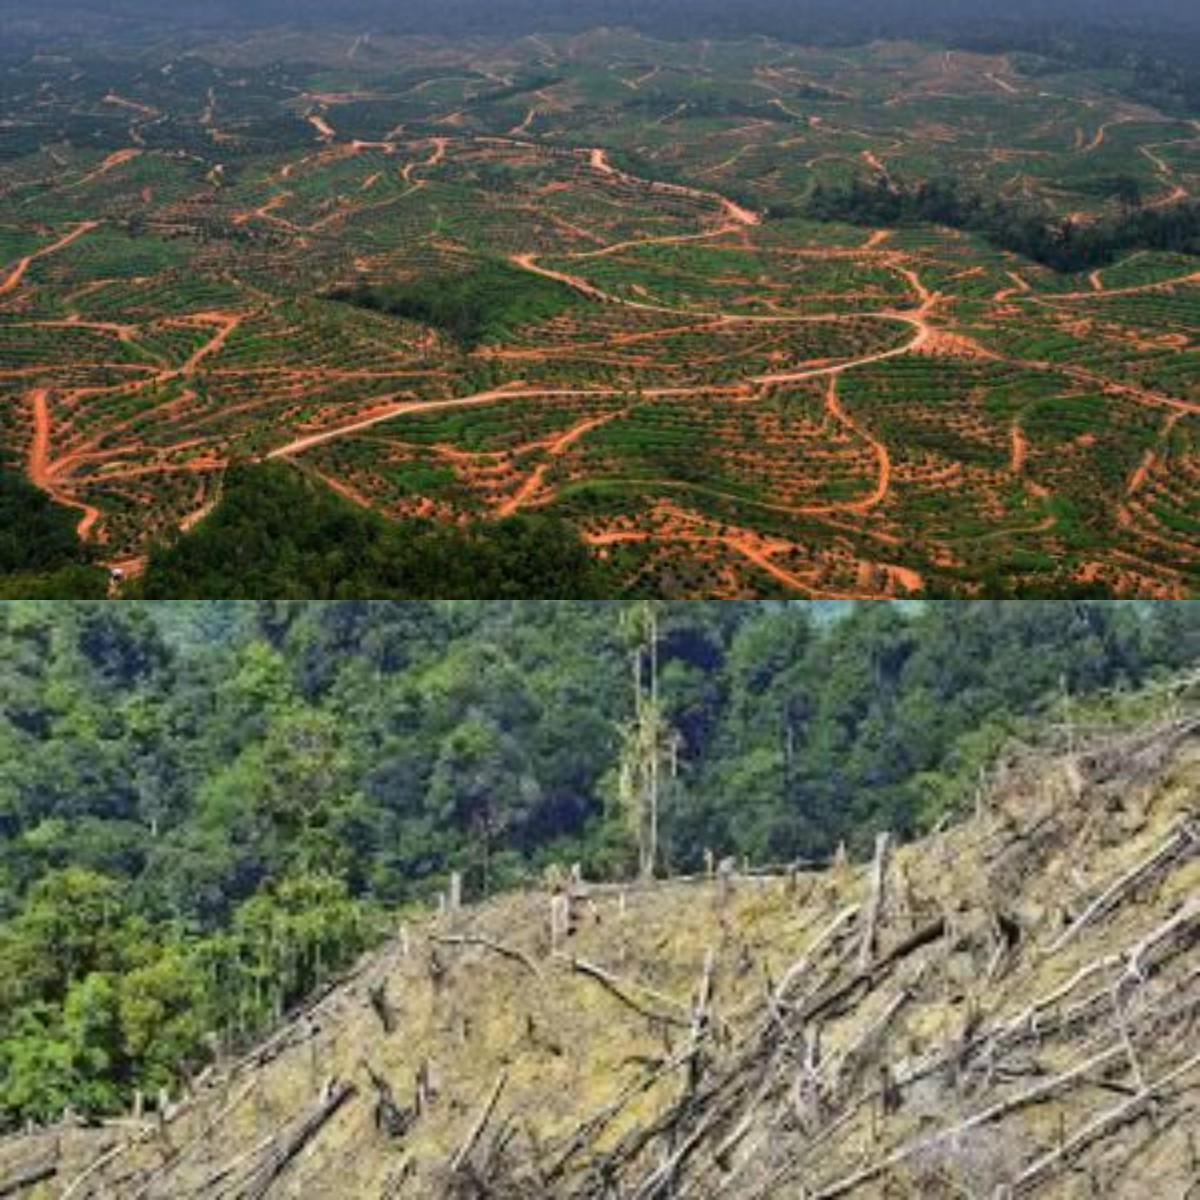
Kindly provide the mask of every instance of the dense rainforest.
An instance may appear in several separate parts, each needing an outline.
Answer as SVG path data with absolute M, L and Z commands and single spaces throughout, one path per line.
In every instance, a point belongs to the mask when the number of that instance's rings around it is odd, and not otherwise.
M 605 598 L 614 594 L 613 584 L 577 532 L 561 520 L 533 514 L 452 524 L 423 519 L 391 521 L 348 500 L 284 462 L 233 465 L 224 476 L 220 501 L 208 518 L 193 530 L 152 547 L 147 572 L 124 587 L 121 595 L 147 599 L 259 598 L 282 599 L 427 598 L 496 599 L 517 598 Z M 108 593 L 108 573 L 76 535 L 77 513 L 56 503 L 21 476 L 0 466 L 0 599 L 100 599 Z
M 603 598 L 613 593 L 601 567 L 577 533 L 563 521 L 535 514 L 454 524 L 419 518 L 393 521 L 347 500 L 290 464 L 268 463 L 234 465 L 225 475 L 220 503 L 196 529 L 152 550 L 148 570 L 136 585 L 138 596 L 148 599 L 268 599 L 445 598 L 458 599 L 557 598 Z
M 637 869 L 646 757 L 656 765 L 660 835 L 652 865 L 660 872 L 694 869 L 709 851 L 765 865 L 863 850 L 881 827 L 909 836 L 969 805 L 981 773 L 1009 738 L 1030 738 L 1044 722 L 1081 719 L 1100 699 L 1200 662 L 1200 603 L 990 602 L 907 603 L 263 602 L 169 603 L 12 602 L 0 605 L 0 1123 L 51 1119 L 68 1107 L 97 1115 L 169 1086 L 217 1055 L 233 1051 L 372 943 L 411 904 L 430 900 L 452 870 L 462 871 L 470 897 L 522 883 L 554 865 L 579 861 L 591 877 L 626 877 Z
M 6 469 L 0 457 L 0 598 L 101 598 L 106 592 L 105 572 L 91 564 L 75 530 L 77 514 L 54 501 L 15 470 Z
M 1045 213 L 966 191 L 956 181 L 940 179 L 915 184 L 885 177 L 869 180 L 859 177 L 840 186 L 815 185 L 806 202 L 807 214 L 819 220 L 847 221 L 876 228 L 933 223 L 982 234 L 996 247 L 1017 253 L 1061 272 L 1077 272 L 1111 264 L 1119 255 L 1144 249 L 1200 255 L 1200 203 L 1182 202 L 1162 208 L 1144 207 L 1136 179 L 1118 176 L 1104 182 L 1123 210 L 1121 216 L 1099 222 L 1048 221 Z

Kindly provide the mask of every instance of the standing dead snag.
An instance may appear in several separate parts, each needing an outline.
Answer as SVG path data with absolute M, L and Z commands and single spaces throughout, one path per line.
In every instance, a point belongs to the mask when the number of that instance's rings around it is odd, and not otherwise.
M 387 993 L 387 980 L 383 979 L 370 986 L 368 992 L 369 1002 L 380 1023 L 385 1034 L 389 1035 L 393 1033 L 396 1026 L 395 1013 Z
M 635 709 L 633 721 L 627 726 L 618 782 L 619 797 L 637 841 L 639 863 L 638 872 L 642 880 L 651 880 L 657 871 L 660 812 L 660 789 L 663 763 L 669 762 L 673 773 L 678 768 L 679 738 L 664 718 L 659 691 L 659 660 L 661 601 L 641 601 L 631 606 L 622 616 L 622 624 L 631 641 Z
M 434 1077 L 432 1065 L 426 1058 L 421 1063 L 416 1073 L 415 1080 L 415 1108 L 418 1116 L 424 1113 L 436 1102 L 439 1092 Z
M 871 875 L 870 894 L 864 916 L 864 928 L 859 950 L 858 963 L 860 971 L 866 971 L 870 966 L 875 955 L 878 927 L 885 900 L 885 893 L 890 852 L 890 835 L 886 832 L 877 835 Z
M 362 1065 L 375 1089 L 377 1097 L 374 1115 L 374 1122 L 377 1130 L 392 1139 L 402 1138 L 412 1127 L 418 1116 L 417 1106 L 401 1107 L 395 1099 L 394 1092 L 389 1082 L 381 1076 L 364 1060 Z

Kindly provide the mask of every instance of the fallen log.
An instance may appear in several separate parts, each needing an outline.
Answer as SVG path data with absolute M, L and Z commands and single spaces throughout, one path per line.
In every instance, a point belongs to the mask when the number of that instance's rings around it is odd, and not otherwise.
M 1200 850 L 1200 823 L 1191 819 L 1184 819 L 1166 840 L 1157 847 L 1151 854 L 1124 873 L 1090 903 L 1070 925 L 1044 952 L 1048 955 L 1058 952 L 1085 928 L 1104 916 L 1145 883 L 1181 855 L 1189 855 Z
M 506 1070 L 500 1072 L 485 1104 L 463 1143 L 455 1155 L 450 1165 L 451 1176 L 459 1174 L 468 1163 L 473 1152 L 484 1134 L 507 1083 L 508 1075 Z
M 317 1107 L 290 1132 L 270 1155 L 268 1160 L 241 1194 L 240 1200 L 261 1200 L 291 1163 L 346 1103 L 356 1095 L 357 1089 L 353 1082 L 343 1081 L 332 1085 Z
M 1121 1104 L 1098 1115 L 1059 1146 L 1035 1160 L 1009 1185 L 1013 1198 L 1037 1185 L 1052 1168 L 1068 1164 L 1071 1159 L 1097 1139 L 1108 1135 L 1124 1124 L 1139 1117 L 1148 1106 L 1152 1105 L 1171 1084 L 1200 1067 L 1200 1054 L 1193 1056 L 1169 1072 L 1153 1084 L 1143 1087 L 1135 1094 Z
M 34 1167 L 27 1168 L 16 1175 L 0 1182 L 0 1199 L 14 1196 L 58 1175 L 58 1166 L 54 1163 L 44 1163 Z

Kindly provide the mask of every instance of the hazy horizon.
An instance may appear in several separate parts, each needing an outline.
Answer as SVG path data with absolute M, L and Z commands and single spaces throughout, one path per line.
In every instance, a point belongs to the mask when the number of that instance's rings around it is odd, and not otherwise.
M 646 30 L 689 17 L 688 27 L 674 26 L 679 36 L 709 35 L 730 29 L 748 35 L 810 29 L 813 35 L 903 36 L 946 32 L 980 25 L 1049 28 L 1068 33 L 1075 24 L 1114 26 L 1150 34 L 1158 28 L 1200 29 L 1200 7 L 1182 0 L 1145 0 L 1134 7 L 1125 0 L 1011 0 L 1001 12 L 988 0 L 748 0 L 736 4 L 736 22 L 730 28 L 731 7 L 717 0 L 506 0 L 501 4 L 476 0 L 289 0 L 175 0 L 166 4 L 152 0 L 0 0 L 0 15 L 19 23 L 5 32 L 58 31 L 61 24 L 82 18 L 119 24 L 174 25 L 202 28 L 297 24 L 312 28 L 362 26 L 381 32 L 449 32 L 468 35 L 528 29 L 576 29 L 619 24 Z

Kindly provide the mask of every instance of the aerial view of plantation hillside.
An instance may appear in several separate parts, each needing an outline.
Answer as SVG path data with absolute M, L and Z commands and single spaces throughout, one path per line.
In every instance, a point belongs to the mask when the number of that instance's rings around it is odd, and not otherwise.
M 9 20 L 0 54 L 0 513 L 0 594 L 16 596 L 656 596 L 682 598 L 1009 596 L 1188 597 L 1200 587 L 1200 61 L 1195 39 L 1074 32 L 1032 36 L 1020 22 L 981 28 L 872 22 L 822 41 L 822 26 L 767 21 L 760 3 L 742 25 L 699 0 L 694 26 L 679 3 L 611 23 L 518 6 L 450 28 L 463 2 L 388 26 L 379 13 L 326 25 L 311 6 L 247 28 L 147 15 L 49 22 L 28 11 Z

